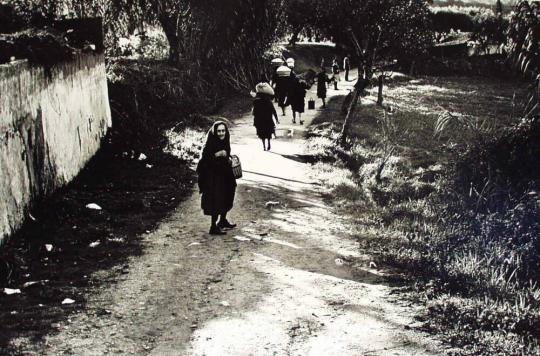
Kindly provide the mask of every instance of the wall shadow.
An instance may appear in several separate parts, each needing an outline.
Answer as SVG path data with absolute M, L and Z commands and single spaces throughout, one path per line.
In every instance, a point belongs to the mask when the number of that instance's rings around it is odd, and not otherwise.
M 33 343 L 39 343 L 44 336 L 55 330 L 54 324 L 85 308 L 87 296 L 102 283 L 111 283 L 121 274 L 129 273 L 128 258 L 142 254 L 141 234 L 152 229 L 181 202 L 191 190 L 194 172 L 188 170 L 187 166 L 177 159 L 159 152 L 147 153 L 149 159 L 145 161 L 115 156 L 104 147 L 91 161 L 78 177 L 67 186 L 35 206 L 25 224 L 0 250 L 0 286 L 22 290 L 20 294 L 7 295 L 0 292 L 0 348 L 3 354 L 18 354 L 18 350 L 8 345 L 13 338 L 28 338 Z M 110 279 L 106 282 L 91 278 L 92 274 L 98 271 L 109 271 Z M 91 210 L 84 207 L 90 203 L 97 203 L 103 210 Z M 75 299 L 75 304 L 61 305 L 64 298 Z M 153 168 L 147 168 L 145 164 L 151 164 Z M 52 245 L 49 252 L 46 245 Z M 29 286 L 30 282 L 39 282 Z M 96 247 L 89 247 L 92 242 Z

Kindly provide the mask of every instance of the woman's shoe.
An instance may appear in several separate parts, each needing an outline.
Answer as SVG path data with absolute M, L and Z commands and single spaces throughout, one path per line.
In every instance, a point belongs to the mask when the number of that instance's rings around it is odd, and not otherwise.
M 236 227 L 238 225 L 236 224 L 232 224 L 227 220 L 225 218 L 225 220 L 218 222 L 218 229 L 221 228 L 229 228 L 231 229 Z
M 225 235 L 226 233 L 219 228 L 221 227 L 216 226 L 212 226 L 210 229 L 209 234 L 212 235 Z

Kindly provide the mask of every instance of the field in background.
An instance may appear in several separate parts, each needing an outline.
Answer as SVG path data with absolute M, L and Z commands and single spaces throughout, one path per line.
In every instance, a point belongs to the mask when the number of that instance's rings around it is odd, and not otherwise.
M 456 202 L 450 201 L 448 178 L 463 149 L 480 135 L 487 135 L 513 123 L 522 104 L 513 99 L 524 97 L 522 83 L 483 78 L 448 77 L 444 78 L 427 77 L 411 79 L 396 73 L 385 91 L 385 109 L 375 104 L 377 87 L 365 98 L 351 128 L 351 139 L 346 149 L 336 149 L 334 143 L 341 125 L 340 107 L 343 97 L 333 100 L 312 125 L 307 151 L 318 161 L 314 165 L 317 177 L 328 187 L 328 198 L 336 207 L 353 216 L 357 223 L 358 239 L 364 249 L 377 257 L 379 264 L 404 268 L 409 271 L 415 288 L 413 295 L 426 305 L 425 327 L 443 331 L 453 344 L 463 346 L 472 354 L 502 351 L 518 354 L 538 354 L 540 319 L 538 312 L 540 292 L 536 284 L 517 279 L 517 275 L 523 266 L 524 246 L 510 242 L 504 232 L 497 237 L 492 216 L 469 216 L 466 211 L 456 211 Z M 450 125 L 443 130 L 435 129 L 442 119 L 450 116 L 461 122 L 468 122 L 468 127 Z M 486 222 L 478 231 L 477 220 Z

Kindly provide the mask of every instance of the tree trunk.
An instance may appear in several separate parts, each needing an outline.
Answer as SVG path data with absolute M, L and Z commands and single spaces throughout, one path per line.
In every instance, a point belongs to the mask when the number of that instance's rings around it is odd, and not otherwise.
M 369 84 L 372 74 L 372 62 L 374 55 L 372 57 L 369 52 L 367 56 L 362 49 L 352 29 L 348 30 L 357 53 L 357 55 L 360 60 L 360 64 L 358 67 L 358 79 L 354 86 L 353 96 L 348 108 L 339 139 L 339 143 L 342 147 L 345 145 L 351 120 L 355 110 L 360 95 Z
M 415 66 L 416 62 L 417 61 L 413 60 L 410 67 L 409 72 L 409 76 L 414 76 Z
M 360 92 L 359 90 L 355 90 L 353 94 L 353 96 L 348 108 L 346 117 L 345 118 L 340 135 L 339 142 L 340 145 L 343 146 L 345 145 L 351 120 L 351 118 L 355 110 L 357 102 L 359 98 Z
M 383 97 L 383 91 L 384 79 L 384 75 L 382 74 L 378 76 L 378 94 L 377 105 L 382 106 L 384 98 Z
M 360 95 L 367 86 L 369 84 L 369 80 L 360 77 L 355 85 L 355 90 L 354 90 L 352 99 L 349 105 L 347 112 L 342 128 L 339 139 L 339 143 L 342 147 L 345 145 L 351 120 L 356 108 Z
M 159 17 L 159 21 L 161 25 L 166 36 L 169 47 L 169 63 L 172 65 L 178 65 L 180 61 L 181 51 L 180 43 L 180 39 L 178 35 L 177 22 L 175 18 L 168 16 L 164 15 Z
M 291 37 L 289 41 L 289 44 L 293 46 L 295 46 L 298 39 L 300 33 L 302 29 L 302 27 L 299 27 L 294 29 Z

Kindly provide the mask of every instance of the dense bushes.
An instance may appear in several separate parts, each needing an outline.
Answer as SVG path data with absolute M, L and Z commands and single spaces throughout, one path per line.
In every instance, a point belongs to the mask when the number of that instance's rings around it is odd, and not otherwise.
M 207 113 L 215 109 L 220 102 L 220 87 L 206 81 L 200 72 L 195 70 L 187 63 L 180 69 L 168 65 L 163 61 L 117 59 L 109 60 L 108 67 L 109 89 L 110 102 L 113 120 L 113 144 L 120 150 L 163 148 L 166 143 L 162 131 L 180 122 L 187 126 L 193 118 L 195 121 L 198 113 Z
M 65 39 L 65 33 L 48 28 L 39 30 L 35 29 L 31 29 L 12 34 L 4 35 L 0 34 L 0 64 L 8 62 L 12 59 L 27 59 L 32 63 L 40 64 L 46 66 L 50 66 L 60 61 L 64 61 L 72 59 L 77 50 Z
M 518 201 L 524 195 L 537 188 L 540 183 L 540 165 L 538 164 L 540 155 L 540 125 L 537 119 L 524 119 L 518 125 L 508 128 L 493 136 L 484 137 L 480 136 L 476 142 L 468 149 L 463 158 L 456 165 L 456 187 L 462 187 L 461 194 L 473 197 L 479 201 L 476 205 L 483 211 L 502 211 L 512 208 L 511 204 Z M 485 191 L 484 196 L 479 192 Z

